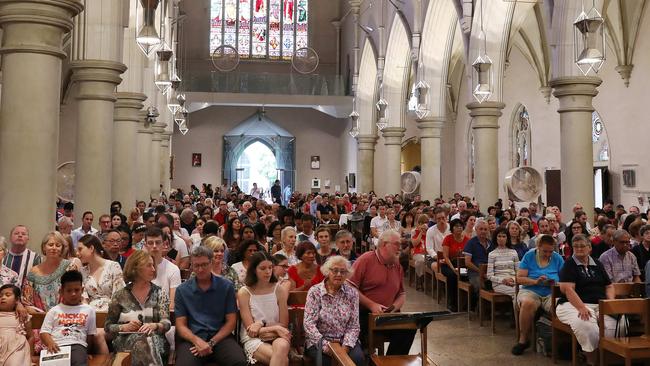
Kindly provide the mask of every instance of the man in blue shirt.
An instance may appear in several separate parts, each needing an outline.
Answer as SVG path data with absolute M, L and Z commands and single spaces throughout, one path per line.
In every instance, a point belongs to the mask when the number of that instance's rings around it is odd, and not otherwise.
M 493 249 L 492 244 L 489 238 L 490 234 L 488 222 L 483 218 L 477 218 L 475 225 L 476 236 L 469 240 L 466 244 L 463 250 L 465 257 L 465 264 L 468 270 L 468 274 L 469 280 L 472 286 L 473 296 L 476 299 L 480 290 L 480 271 L 479 269 L 481 264 L 487 264 L 489 252 Z
M 522 259 L 517 274 L 517 282 L 521 287 L 516 298 L 519 308 L 519 329 L 518 342 L 511 350 L 513 355 L 521 355 L 530 345 L 529 334 L 538 310 L 541 306 L 546 312 L 550 311 L 551 303 L 551 289 L 559 280 L 559 274 L 564 262 L 562 258 L 555 250 L 555 239 L 549 235 L 542 235 L 537 242 L 537 248 L 527 252 Z
M 215 362 L 220 365 L 233 366 L 247 366 L 247 361 L 243 351 L 232 334 L 236 326 L 237 310 L 234 286 L 229 280 L 216 276 L 211 273 L 213 253 L 208 247 L 200 246 L 192 251 L 191 259 L 192 269 L 196 275 L 178 287 L 175 294 L 175 322 L 177 334 L 181 340 L 176 347 L 177 359 L 175 364 L 197 366 Z

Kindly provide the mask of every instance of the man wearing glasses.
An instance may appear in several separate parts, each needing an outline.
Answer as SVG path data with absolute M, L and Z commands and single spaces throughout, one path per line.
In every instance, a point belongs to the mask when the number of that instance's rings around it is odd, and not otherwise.
M 163 258 L 163 254 L 162 250 L 166 240 L 169 241 L 168 237 L 164 234 L 160 228 L 156 227 L 151 227 L 145 233 L 144 246 L 144 250 L 152 255 L 156 269 L 156 277 L 152 282 L 163 289 L 169 295 L 170 301 L 170 308 L 174 309 L 174 297 L 176 289 L 181 283 L 180 271 L 178 267 L 167 259 Z
M 237 314 L 238 310 L 236 301 L 234 285 L 228 280 L 212 274 L 213 251 L 204 246 L 195 247 L 191 254 L 191 268 L 196 275 L 178 287 L 175 296 L 175 308 L 176 328 L 179 338 L 176 363 L 180 365 L 202 365 L 208 362 L 216 362 L 220 365 L 245 366 L 248 364 L 245 354 L 232 334 L 236 326 Z
M 599 259 L 604 266 L 607 273 L 612 283 L 619 283 L 640 282 L 640 270 L 635 256 L 630 251 L 630 235 L 626 230 L 619 229 L 614 232 L 613 237 L 613 242 L 614 246 L 602 254 Z

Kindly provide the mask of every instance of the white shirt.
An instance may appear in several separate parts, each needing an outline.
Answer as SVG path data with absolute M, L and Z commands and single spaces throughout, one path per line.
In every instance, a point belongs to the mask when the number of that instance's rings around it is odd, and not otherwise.
M 174 264 L 166 259 L 163 258 L 161 263 L 158 265 L 157 269 L 156 278 L 151 282 L 162 288 L 169 297 L 170 294 L 170 290 L 174 289 L 180 285 L 181 281 L 180 271 L 178 267 Z
M 78 241 L 81 237 L 87 234 L 97 235 L 98 231 L 98 230 L 92 227 L 90 229 L 88 232 L 84 231 L 82 227 L 80 227 L 76 229 L 71 231 L 71 236 L 73 244 L 73 247 L 76 249 Z
M 437 225 L 434 225 L 427 230 L 425 243 L 428 254 L 433 257 L 436 257 L 437 253 L 442 251 L 442 244 L 444 237 L 450 234 L 449 225 L 448 223 L 446 229 L 443 233 L 438 229 Z
M 47 333 L 51 335 L 58 346 L 81 345 L 87 348 L 87 335 L 94 335 L 97 333 L 96 328 L 96 316 L 95 311 L 91 306 L 84 304 L 73 306 L 58 304 L 47 312 L 41 329 L 41 333 Z
M 377 237 L 378 237 L 382 234 L 385 229 L 388 219 L 386 215 L 383 219 L 379 215 L 374 217 L 373 217 L 370 223 L 370 227 L 372 228 L 376 228 L 377 230 Z
M 186 244 L 184 240 L 178 236 L 175 236 L 174 241 L 174 248 L 178 253 L 178 257 L 176 258 L 180 259 L 188 257 L 189 255 L 188 249 Z
M 320 245 L 319 244 L 315 237 L 313 230 L 312 233 L 309 235 L 308 235 L 303 232 L 299 233 L 297 236 L 298 240 L 301 242 L 306 240 L 311 242 L 318 249 Z

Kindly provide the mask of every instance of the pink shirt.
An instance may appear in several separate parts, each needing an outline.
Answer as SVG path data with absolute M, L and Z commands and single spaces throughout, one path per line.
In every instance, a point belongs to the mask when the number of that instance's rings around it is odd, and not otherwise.
M 389 308 L 399 296 L 405 292 L 403 286 L 403 270 L 400 264 L 397 262 L 393 264 L 385 264 L 377 251 L 363 253 L 354 263 L 353 268 L 354 272 L 351 278 L 347 281 L 355 287 L 365 296 L 371 300 Z

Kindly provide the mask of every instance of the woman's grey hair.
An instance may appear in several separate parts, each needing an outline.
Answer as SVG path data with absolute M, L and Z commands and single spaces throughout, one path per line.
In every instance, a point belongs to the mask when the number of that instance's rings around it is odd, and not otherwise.
M 192 258 L 201 257 L 207 257 L 210 261 L 213 259 L 214 255 L 213 250 L 205 246 L 198 246 L 192 250 L 191 256 Z
M 587 246 L 591 247 L 591 241 L 583 234 L 578 234 L 572 237 L 571 243 L 572 245 L 578 242 L 582 242 L 586 244 Z
M 326 277 L 329 275 L 331 267 L 334 265 L 344 265 L 348 272 L 347 278 L 351 276 L 353 272 L 352 267 L 349 261 L 343 256 L 336 255 L 334 256 L 330 256 L 326 261 L 321 267 L 321 273 Z

